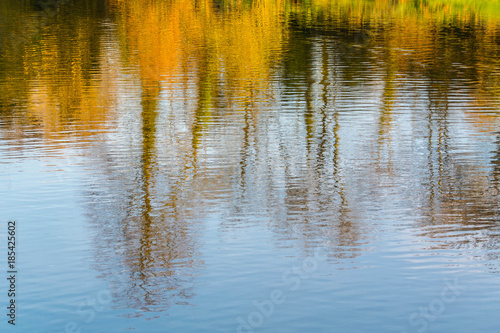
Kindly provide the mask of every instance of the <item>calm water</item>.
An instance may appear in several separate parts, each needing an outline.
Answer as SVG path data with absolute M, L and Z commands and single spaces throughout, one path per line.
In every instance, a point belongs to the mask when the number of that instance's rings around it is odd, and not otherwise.
M 58 7 L 34 1 L 2 0 L 0 6 L 0 233 L 2 248 L 0 264 L 6 276 L 7 221 L 18 221 L 18 295 L 16 328 L 6 323 L 7 282 L 1 282 L 2 331 L 29 332 L 327 332 L 500 332 L 500 5 L 493 1 L 342 1 L 106 0 L 60 0 Z

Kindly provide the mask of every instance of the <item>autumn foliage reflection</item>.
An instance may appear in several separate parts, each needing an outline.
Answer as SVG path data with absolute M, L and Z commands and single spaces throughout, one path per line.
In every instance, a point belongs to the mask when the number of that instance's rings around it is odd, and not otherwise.
M 482 195 L 489 187 L 499 188 L 499 158 L 495 155 L 487 163 L 472 159 L 466 161 L 457 151 L 465 144 L 453 141 L 451 112 L 460 112 L 478 133 L 491 131 L 498 122 L 498 66 L 500 21 L 494 17 L 495 7 L 483 7 L 468 1 L 352 1 L 308 1 L 108 0 L 107 4 L 97 0 L 78 3 L 78 14 L 63 10 L 20 48 L 2 43 L 0 101 L 1 119 L 11 137 L 20 140 L 18 128 L 33 129 L 50 144 L 73 138 L 96 138 L 85 142 L 83 153 L 96 163 L 88 182 L 89 216 L 96 231 L 96 251 L 104 277 L 112 280 L 115 274 L 125 274 L 124 292 L 114 294 L 119 304 L 146 312 L 163 310 L 173 303 L 186 303 L 193 294 L 197 271 L 203 268 L 200 235 L 208 218 L 216 219 L 224 231 L 259 220 L 278 237 L 287 236 L 306 254 L 319 245 L 328 247 L 330 258 L 355 260 L 370 242 L 372 222 L 385 219 L 373 207 L 389 204 L 418 216 L 415 226 L 426 239 L 439 238 L 449 231 L 462 232 L 482 219 L 496 219 L 489 208 L 495 201 Z M 466 236 L 460 246 L 491 246 L 497 238 L 490 236 L 470 241 Z M 494 228 L 490 222 L 477 226 L 487 234 Z M 22 22 L 26 28 L 34 26 L 36 15 Z M 412 140 L 419 140 L 417 153 Z M 445 241 L 443 247 L 458 246 Z M 404 196 L 407 188 L 414 194 Z

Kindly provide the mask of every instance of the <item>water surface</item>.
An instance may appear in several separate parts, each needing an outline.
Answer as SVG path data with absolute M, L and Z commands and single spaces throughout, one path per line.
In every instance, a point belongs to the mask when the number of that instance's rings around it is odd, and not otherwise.
M 0 7 L 0 218 L 2 245 L 6 239 L 6 221 L 18 220 L 19 283 L 18 322 L 14 329 L 3 320 L 1 326 L 20 332 L 353 332 L 498 332 L 500 296 L 500 216 L 500 8 L 496 1 L 348 1 L 60 0 L 57 7 L 33 1 L 2 0 Z

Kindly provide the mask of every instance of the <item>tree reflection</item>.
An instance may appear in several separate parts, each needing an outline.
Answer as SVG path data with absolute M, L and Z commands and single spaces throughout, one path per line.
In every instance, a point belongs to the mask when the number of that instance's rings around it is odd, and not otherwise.
M 180 0 L 173 1 L 111 0 L 107 3 L 96 1 L 78 1 L 79 11 L 62 11 L 19 50 L 2 43 L 0 63 L 0 116 L 7 135 L 19 135 L 18 127 L 40 131 L 36 134 L 49 142 L 76 137 L 89 137 L 82 152 L 95 161 L 86 198 L 96 237 L 96 252 L 104 278 L 119 286 L 114 295 L 118 305 L 146 311 L 163 310 L 173 303 L 187 302 L 194 293 L 195 275 L 204 266 L 199 254 L 202 222 L 216 215 L 222 230 L 252 226 L 251 219 L 261 221 L 277 238 L 284 237 L 305 252 L 325 244 L 334 258 L 355 260 L 374 236 L 374 224 L 397 220 L 403 215 L 414 218 L 409 225 L 423 238 L 436 242 L 435 248 L 497 248 L 498 195 L 484 195 L 493 189 L 498 191 L 500 138 L 496 137 L 490 156 L 482 141 L 463 142 L 498 125 L 498 20 L 474 8 L 443 8 L 438 2 L 332 1 L 238 1 Z M 11 27 L 27 17 L 24 28 L 32 27 L 36 17 L 19 15 L 8 19 Z M 17 5 L 10 1 L 1 5 L 2 17 L 10 17 Z

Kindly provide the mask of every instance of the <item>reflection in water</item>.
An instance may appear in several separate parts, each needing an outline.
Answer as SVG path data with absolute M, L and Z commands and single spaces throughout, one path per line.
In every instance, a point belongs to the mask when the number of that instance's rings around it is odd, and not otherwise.
M 76 1 L 70 6 L 61 6 L 57 15 L 42 24 L 39 15 L 13 1 L 2 2 L 1 15 L 9 19 L 0 25 L 1 32 L 19 26 L 18 33 L 36 27 L 20 48 L 2 38 L 0 64 L 0 118 L 2 149 L 17 157 L 17 150 L 30 149 L 29 138 L 41 141 L 37 147 L 56 155 L 58 150 L 76 145 L 88 161 L 86 209 L 94 228 L 97 268 L 116 288 L 114 296 L 118 305 L 140 311 L 163 311 L 174 303 L 183 304 L 195 294 L 195 278 L 206 267 L 200 255 L 204 232 L 216 221 L 220 233 L 243 228 L 266 227 L 275 235 L 277 247 L 296 247 L 306 255 L 319 246 L 328 246 L 330 259 L 355 261 L 366 251 L 378 250 L 384 229 L 408 229 L 431 244 L 428 249 L 438 252 L 444 249 L 484 249 L 488 260 L 498 260 L 499 137 L 496 128 L 499 96 L 498 67 L 500 25 L 488 8 L 482 11 L 473 5 L 442 7 L 439 1 L 394 3 L 383 1 L 332 2 L 328 1 L 147 1 L 142 0 Z

